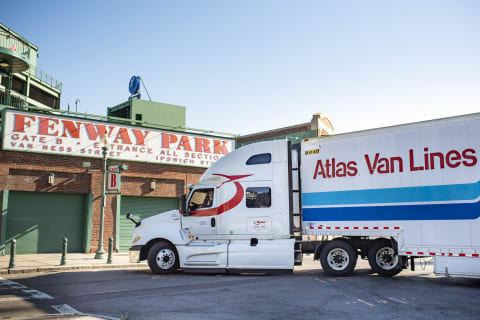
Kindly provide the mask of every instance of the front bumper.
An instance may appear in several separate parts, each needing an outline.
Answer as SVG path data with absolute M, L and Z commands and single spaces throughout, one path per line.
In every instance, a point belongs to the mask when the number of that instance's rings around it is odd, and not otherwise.
M 136 263 L 140 262 L 140 253 L 142 246 L 134 246 L 130 248 L 129 249 L 129 262 L 132 263 Z

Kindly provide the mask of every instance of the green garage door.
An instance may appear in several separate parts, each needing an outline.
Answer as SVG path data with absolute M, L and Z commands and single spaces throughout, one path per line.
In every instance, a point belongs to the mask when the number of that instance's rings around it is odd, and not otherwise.
M 6 243 L 9 243 L 14 237 L 17 241 L 17 253 L 60 253 L 62 248 L 62 238 L 68 238 L 68 252 L 83 252 L 84 218 L 85 195 L 76 194 L 52 193 L 20 192 L 9 191 L 6 231 Z M 6 246 L 8 251 L 10 246 Z
M 138 221 L 156 214 L 179 208 L 179 199 L 175 198 L 164 198 L 142 197 L 137 197 L 121 196 L 121 211 L 119 224 L 120 226 L 119 249 L 121 251 L 128 251 L 131 245 L 133 228 L 134 230 L 134 224 L 125 218 L 128 213 L 132 213 L 135 220 Z

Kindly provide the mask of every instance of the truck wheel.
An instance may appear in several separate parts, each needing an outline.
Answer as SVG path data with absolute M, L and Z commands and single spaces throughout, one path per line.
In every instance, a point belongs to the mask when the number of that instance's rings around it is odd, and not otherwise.
M 355 267 L 357 260 L 357 255 L 354 249 L 347 241 L 338 239 L 327 243 L 322 249 L 320 255 L 320 261 L 323 269 L 327 274 L 337 276 L 350 275 L 353 271 Z
M 368 252 L 368 260 L 371 267 L 374 272 L 383 277 L 391 277 L 397 274 L 402 271 L 403 261 L 402 257 L 396 256 L 391 240 L 385 239 L 379 239 L 375 240 L 372 246 Z
M 148 253 L 148 264 L 152 272 L 156 274 L 168 274 L 173 272 L 178 269 L 179 261 L 177 253 L 173 246 L 167 242 L 161 241 L 151 247 Z

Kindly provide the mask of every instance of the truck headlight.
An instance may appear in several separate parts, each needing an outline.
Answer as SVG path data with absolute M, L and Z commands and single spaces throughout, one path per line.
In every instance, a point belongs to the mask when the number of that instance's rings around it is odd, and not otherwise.
M 140 240 L 140 238 L 142 237 L 138 236 L 133 240 L 132 244 L 135 243 Z

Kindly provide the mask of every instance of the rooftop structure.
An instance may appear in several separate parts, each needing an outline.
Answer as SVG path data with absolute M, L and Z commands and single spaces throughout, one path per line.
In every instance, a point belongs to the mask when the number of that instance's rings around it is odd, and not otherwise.
M 24 109 L 30 106 L 46 109 L 60 109 L 60 99 L 62 87 L 62 83 L 37 67 L 38 47 L 15 32 L 6 26 L 0 23 L 0 109 L 6 106 L 20 109 Z

